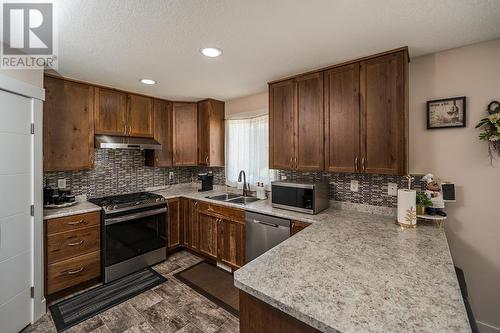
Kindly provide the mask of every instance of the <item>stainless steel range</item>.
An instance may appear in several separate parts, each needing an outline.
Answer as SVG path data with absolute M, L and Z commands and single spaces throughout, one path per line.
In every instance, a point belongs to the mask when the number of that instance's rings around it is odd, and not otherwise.
M 162 195 L 146 192 L 128 194 L 89 199 L 93 203 L 102 207 L 103 211 L 101 224 L 102 266 L 104 284 L 154 264 L 166 259 L 166 251 L 167 237 L 166 233 L 167 211 L 167 204 Z

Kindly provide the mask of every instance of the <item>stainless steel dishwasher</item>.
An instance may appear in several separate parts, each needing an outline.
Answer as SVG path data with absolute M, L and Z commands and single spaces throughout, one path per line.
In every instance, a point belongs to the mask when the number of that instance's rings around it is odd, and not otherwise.
M 246 228 L 246 262 L 249 262 L 290 237 L 290 227 L 291 223 L 290 220 L 251 212 L 245 212 Z

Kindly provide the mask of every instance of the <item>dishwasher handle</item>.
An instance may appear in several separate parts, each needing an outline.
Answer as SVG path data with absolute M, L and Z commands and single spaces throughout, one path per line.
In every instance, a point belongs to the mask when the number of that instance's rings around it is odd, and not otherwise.
M 261 221 L 256 219 L 253 219 L 252 222 L 256 224 L 260 224 L 265 226 L 274 228 L 281 229 L 289 230 L 291 228 L 287 227 L 273 223 Z

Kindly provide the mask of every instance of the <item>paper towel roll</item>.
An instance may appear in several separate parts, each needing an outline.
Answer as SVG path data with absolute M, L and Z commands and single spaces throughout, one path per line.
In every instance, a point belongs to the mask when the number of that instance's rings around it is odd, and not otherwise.
M 400 189 L 398 190 L 397 209 L 397 220 L 400 224 L 412 226 L 416 225 L 417 218 L 416 215 L 416 190 Z

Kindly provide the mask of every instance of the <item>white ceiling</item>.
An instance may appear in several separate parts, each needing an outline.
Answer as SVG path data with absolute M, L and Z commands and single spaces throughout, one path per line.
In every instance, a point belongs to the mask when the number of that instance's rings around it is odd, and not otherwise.
M 193 100 L 210 97 L 226 100 L 267 90 L 266 83 L 271 80 L 351 59 L 407 45 L 412 57 L 500 37 L 500 0 L 247 0 L 55 0 L 59 34 L 59 72 L 65 76 L 160 97 L 182 100 Z M 223 49 L 223 57 L 212 59 L 201 56 L 198 49 L 208 46 L 214 46 Z M 151 78 L 159 82 L 154 86 L 144 86 L 137 81 L 141 78 Z

